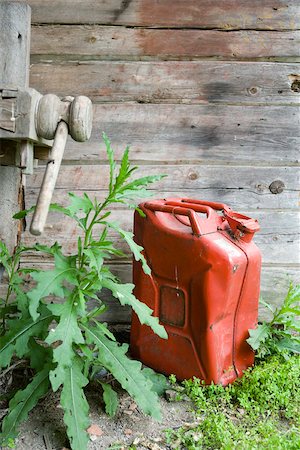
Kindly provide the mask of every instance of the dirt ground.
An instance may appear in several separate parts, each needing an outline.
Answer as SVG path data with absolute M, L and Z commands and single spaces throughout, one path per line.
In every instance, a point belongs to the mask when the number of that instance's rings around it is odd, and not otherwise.
M 103 411 L 103 405 L 100 392 L 89 389 L 86 393 L 90 406 L 90 416 L 91 426 L 89 430 L 90 440 L 87 450 L 112 449 L 126 449 L 133 443 L 137 449 L 146 450 L 160 450 L 169 448 L 165 441 L 165 435 L 164 430 L 168 428 L 177 428 L 186 423 L 193 422 L 193 415 L 191 411 L 191 403 L 187 401 L 179 402 L 171 402 L 163 398 L 160 400 L 163 419 L 159 422 L 143 414 L 126 392 L 120 392 L 120 403 L 117 414 L 114 418 L 108 417 Z M 16 450 L 65 450 L 69 449 L 63 421 L 63 412 L 59 403 L 59 394 L 49 393 L 30 414 L 28 419 L 21 427 L 19 436 L 16 440 Z

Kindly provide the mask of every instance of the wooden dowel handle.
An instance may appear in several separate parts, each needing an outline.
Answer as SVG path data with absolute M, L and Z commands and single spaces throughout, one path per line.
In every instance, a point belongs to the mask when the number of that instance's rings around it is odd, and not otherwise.
M 58 125 L 56 131 L 53 145 L 51 153 L 51 161 L 48 162 L 44 176 L 39 194 L 35 211 L 31 222 L 30 231 L 32 235 L 40 235 L 43 231 L 46 221 L 52 197 L 62 159 L 68 135 L 68 125 L 62 121 Z

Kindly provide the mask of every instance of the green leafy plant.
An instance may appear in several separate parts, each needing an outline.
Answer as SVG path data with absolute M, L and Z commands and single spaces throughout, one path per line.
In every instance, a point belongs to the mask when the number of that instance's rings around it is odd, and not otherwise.
M 179 399 L 188 396 L 193 402 L 195 409 L 195 416 L 192 423 L 187 423 L 179 428 L 166 430 L 166 440 L 171 449 L 185 449 L 189 450 L 214 449 L 231 450 L 235 449 L 252 450 L 266 449 L 295 450 L 300 447 L 300 360 L 298 356 L 291 356 L 288 360 L 278 354 L 269 357 L 255 366 L 247 370 L 242 378 L 237 380 L 231 385 L 224 387 L 220 385 L 205 385 L 200 379 L 186 380 L 176 387 L 174 377 L 171 380 L 173 387 L 178 390 Z
M 77 242 L 77 252 L 69 256 L 64 254 L 60 245 L 56 243 L 50 247 L 38 244 L 31 248 L 19 247 L 14 255 L 10 256 L 4 244 L 0 244 L 0 261 L 6 270 L 8 281 L 7 295 L 0 303 L 1 324 L 0 353 L 0 367 L 9 367 L 13 358 L 27 359 L 32 372 L 32 377 L 25 389 L 18 391 L 10 401 L 8 413 L 3 421 L 0 442 L 7 444 L 16 437 L 18 425 L 27 418 L 29 412 L 48 391 L 62 389 L 60 398 L 70 444 L 73 450 L 85 450 L 89 439 L 86 429 L 89 425 L 88 413 L 89 407 L 83 390 L 92 378 L 97 368 L 105 368 L 134 399 L 145 413 L 159 419 L 160 411 L 156 384 L 163 385 L 162 378 L 149 369 L 142 369 L 141 363 L 127 358 L 128 344 L 119 345 L 105 323 L 96 320 L 107 307 L 101 299 L 102 288 L 109 289 L 114 297 L 123 305 L 130 305 L 142 323 L 147 325 L 162 338 L 167 338 L 166 331 L 152 314 L 152 310 L 133 295 L 134 284 L 122 284 L 104 263 L 113 255 L 122 255 L 109 237 L 110 229 L 118 233 L 128 244 L 136 260 L 140 261 L 146 274 L 150 274 L 150 270 L 142 253 L 143 248 L 134 243 L 133 234 L 122 229 L 117 222 L 109 221 L 110 212 L 109 207 L 115 203 L 122 203 L 134 209 L 133 199 L 147 195 L 146 187 L 151 183 L 160 180 L 162 176 L 148 176 L 130 181 L 130 177 L 137 168 L 130 166 L 127 147 L 118 170 L 110 142 L 104 134 L 110 169 L 108 192 L 103 203 L 91 198 L 86 193 L 81 196 L 70 193 L 70 206 L 64 207 L 53 203 L 50 209 L 60 212 L 73 219 L 81 232 Z M 53 270 L 29 269 L 19 269 L 19 262 L 22 254 L 27 251 L 43 252 L 52 255 L 55 264 Z M 107 414 L 114 415 L 118 404 L 117 395 L 112 386 L 101 382 Z M 29 274 L 36 286 L 26 293 L 24 276 Z M 89 311 L 86 303 L 92 298 L 98 305 Z M 25 216 L 31 210 L 18 213 L 15 218 L 19 219 Z M 47 301 L 48 296 L 52 296 L 52 302 Z
M 293 353 L 300 354 L 300 285 L 293 286 L 292 283 L 281 306 L 278 309 L 263 301 L 260 302 L 272 312 L 272 319 L 268 322 L 265 321 L 258 325 L 256 329 L 249 330 L 250 337 L 246 340 L 256 352 L 256 358 L 264 358 L 269 355 L 280 353 L 287 356 Z

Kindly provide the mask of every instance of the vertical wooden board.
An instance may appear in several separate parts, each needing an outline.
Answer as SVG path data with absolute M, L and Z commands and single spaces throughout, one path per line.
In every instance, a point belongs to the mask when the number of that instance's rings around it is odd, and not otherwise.
M 26 4 L 3 2 L 0 5 L 0 87 L 27 87 L 29 79 L 30 30 L 30 8 Z M 21 170 L 15 167 L 8 167 L 0 166 L 0 192 L 1 196 L 0 211 L 0 239 L 4 241 L 11 252 L 14 248 L 18 238 L 18 223 L 12 219 L 12 215 L 19 209 L 19 193 L 22 193 L 21 188 Z M 4 144 L 1 149 L 3 151 Z
M 21 178 L 20 168 L 0 166 L 0 240 L 6 244 L 10 252 L 12 253 L 18 241 L 19 236 L 19 225 L 18 221 L 12 219 L 13 214 L 19 211 L 21 206 L 20 204 L 22 199 L 22 192 L 20 192 Z
M 0 5 L 0 85 L 11 86 L 28 86 L 29 77 L 30 31 L 31 16 L 30 9 L 26 4 L 9 2 L 2 2 Z

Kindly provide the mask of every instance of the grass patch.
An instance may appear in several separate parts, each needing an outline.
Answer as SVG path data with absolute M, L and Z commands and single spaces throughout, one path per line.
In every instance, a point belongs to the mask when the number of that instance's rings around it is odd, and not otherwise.
M 299 356 L 291 356 L 288 360 L 279 354 L 271 357 L 245 372 L 244 376 L 231 385 L 224 387 L 217 385 L 203 385 L 202 381 L 196 378 L 184 381 L 178 388 L 178 400 L 187 395 L 193 402 L 195 406 L 195 423 L 187 425 L 175 430 L 167 429 L 166 436 L 168 445 L 173 449 L 185 449 L 189 450 L 208 449 L 220 449 L 225 450 L 240 449 L 247 450 L 262 449 L 295 450 L 300 448 L 300 361 Z M 170 381 L 174 383 L 174 376 Z
M 177 429 L 167 429 L 166 434 L 167 443 L 171 449 L 202 450 L 200 449 L 227 450 L 241 449 L 246 450 L 266 449 L 287 450 L 300 450 L 300 361 L 299 357 L 300 349 L 300 284 L 295 286 L 291 285 L 281 306 L 276 308 L 266 303 L 262 302 L 272 313 L 271 321 L 261 323 L 255 330 L 249 330 L 250 337 L 247 341 L 256 352 L 256 365 L 245 372 L 242 378 L 225 387 L 218 385 L 204 385 L 204 382 L 196 378 L 183 381 L 181 385 L 177 385 L 175 376 L 171 376 L 170 380 L 177 392 L 177 400 L 183 399 L 187 396 L 193 401 L 195 408 L 195 423 L 186 425 Z

